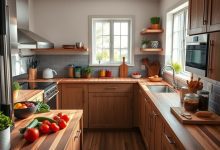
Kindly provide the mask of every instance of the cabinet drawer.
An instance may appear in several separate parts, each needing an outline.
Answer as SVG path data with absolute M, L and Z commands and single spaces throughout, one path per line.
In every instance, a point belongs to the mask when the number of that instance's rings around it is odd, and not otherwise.
M 81 134 L 82 131 L 81 131 L 79 123 L 78 123 L 77 127 L 76 127 L 74 132 L 71 138 L 71 140 L 70 140 L 68 145 L 66 149 L 69 150 L 67 149 L 80 150 L 82 149 L 81 146 L 81 138 L 82 134 L 81 136 L 82 132 Z
M 174 134 L 170 129 L 170 128 L 165 125 L 164 130 L 162 134 L 162 149 L 165 150 L 182 150 L 184 149 L 182 145 L 179 140 L 178 140 Z
M 133 84 L 92 84 L 90 85 L 89 86 L 89 92 L 91 93 L 102 92 L 100 93 L 116 92 L 114 93 L 118 92 L 122 93 L 123 92 L 133 92 Z

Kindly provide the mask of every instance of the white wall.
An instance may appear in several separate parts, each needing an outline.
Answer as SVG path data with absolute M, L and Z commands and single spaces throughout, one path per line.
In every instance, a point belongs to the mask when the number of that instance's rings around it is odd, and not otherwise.
M 87 47 L 88 45 L 88 15 L 134 15 L 135 17 L 135 53 L 140 53 L 139 46 L 140 48 L 140 42 L 142 38 L 140 35 L 141 28 L 142 29 L 150 24 L 150 18 L 153 16 L 158 16 L 160 12 L 159 10 L 160 4 L 157 0 L 30 0 L 31 11 L 30 20 L 30 29 L 35 32 L 53 42 L 54 42 L 56 47 L 59 47 L 64 44 L 73 44 L 77 41 L 83 41 Z

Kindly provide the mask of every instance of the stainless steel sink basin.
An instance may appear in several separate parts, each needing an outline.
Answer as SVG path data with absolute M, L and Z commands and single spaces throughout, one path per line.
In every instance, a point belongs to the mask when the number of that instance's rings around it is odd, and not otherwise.
M 166 85 L 147 85 L 148 89 L 152 92 L 157 93 L 174 93 L 175 91 L 175 90 Z

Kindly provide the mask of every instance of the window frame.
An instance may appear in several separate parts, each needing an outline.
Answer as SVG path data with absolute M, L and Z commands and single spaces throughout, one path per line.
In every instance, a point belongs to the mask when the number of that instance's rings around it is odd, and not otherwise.
M 128 43 L 129 41 L 128 48 L 129 52 L 128 53 L 128 60 L 127 65 L 132 66 L 134 66 L 134 27 L 134 16 L 89 16 L 89 50 L 90 48 L 89 55 L 89 66 L 118 66 L 121 64 L 122 60 L 122 58 L 120 62 L 115 63 L 111 61 L 114 60 L 112 53 L 113 55 L 114 51 L 114 32 L 113 28 L 114 22 L 124 22 L 122 21 L 128 22 L 128 30 L 129 28 L 128 35 Z M 110 63 L 100 64 L 96 64 L 93 62 L 94 58 L 92 58 L 97 56 L 94 56 L 94 50 L 95 46 L 94 41 L 95 38 L 94 37 L 95 34 L 93 34 L 94 24 L 95 21 L 99 21 L 97 20 L 104 21 L 109 21 L 110 23 Z

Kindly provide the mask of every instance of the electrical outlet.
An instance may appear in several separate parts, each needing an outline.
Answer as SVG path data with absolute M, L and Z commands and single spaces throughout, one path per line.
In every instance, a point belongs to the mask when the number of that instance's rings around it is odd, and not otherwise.
M 145 65 L 141 65 L 141 70 L 145 70 Z
M 207 90 L 211 93 L 212 93 L 212 89 L 213 87 L 212 83 L 207 83 Z

